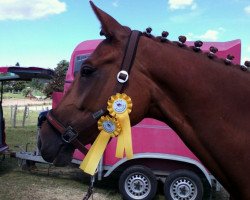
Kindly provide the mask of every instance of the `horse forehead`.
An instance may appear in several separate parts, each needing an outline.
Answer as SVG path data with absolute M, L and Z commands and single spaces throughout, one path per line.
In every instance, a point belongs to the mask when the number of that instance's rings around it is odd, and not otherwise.
M 87 61 L 88 62 L 92 63 L 94 66 L 98 66 L 100 64 L 105 63 L 103 62 L 110 61 L 108 62 L 114 61 L 118 59 L 122 56 L 122 50 L 121 46 L 118 45 L 120 44 L 115 44 L 101 43 L 93 52 Z

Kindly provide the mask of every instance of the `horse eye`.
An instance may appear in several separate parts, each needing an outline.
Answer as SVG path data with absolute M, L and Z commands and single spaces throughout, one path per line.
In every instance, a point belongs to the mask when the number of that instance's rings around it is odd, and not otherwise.
M 81 70 L 81 76 L 87 76 L 91 75 L 95 70 L 96 72 L 96 69 L 92 67 L 88 66 L 83 66 Z

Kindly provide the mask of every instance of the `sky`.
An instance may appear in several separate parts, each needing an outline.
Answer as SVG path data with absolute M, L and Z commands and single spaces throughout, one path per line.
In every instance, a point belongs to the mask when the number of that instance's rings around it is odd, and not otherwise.
M 64 59 L 69 61 L 72 52 L 77 44 L 85 40 L 103 38 L 99 35 L 100 29 L 100 24 L 93 12 L 89 4 L 89 0 L 0 0 L 0 66 L 8 66 L 15 65 L 18 61 L 21 66 L 33 66 L 47 68 L 55 68 L 60 61 Z M 169 31 L 169 40 L 177 40 L 179 35 L 185 35 L 188 40 L 217 41 L 227 41 L 237 39 L 241 39 L 242 45 L 242 64 L 246 60 L 250 60 L 250 0 L 150 0 L 92 0 L 97 6 L 112 16 L 123 25 L 129 26 L 132 29 L 143 31 L 148 27 L 151 27 L 155 36 L 161 35 L 161 31 Z

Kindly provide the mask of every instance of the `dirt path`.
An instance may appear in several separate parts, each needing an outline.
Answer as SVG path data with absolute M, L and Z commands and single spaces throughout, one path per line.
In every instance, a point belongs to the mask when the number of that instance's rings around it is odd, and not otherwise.
M 19 105 L 39 105 L 52 104 L 52 100 L 50 99 L 43 100 L 27 99 L 3 99 L 3 101 L 2 105 L 4 106 Z

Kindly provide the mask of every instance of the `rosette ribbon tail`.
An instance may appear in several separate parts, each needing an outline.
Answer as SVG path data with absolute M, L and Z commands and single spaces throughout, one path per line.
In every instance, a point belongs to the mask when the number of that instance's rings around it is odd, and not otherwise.
M 81 169 L 86 173 L 91 174 L 89 175 L 94 175 L 100 160 L 108 143 L 110 138 L 110 134 L 104 131 L 104 130 L 100 132 L 100 133 L 91 147 L 89 151 L 84 159 L 80 165 L 80 169 Z
M 99 162 L 100 161 L 106 147 L 111 137 L 115 137 L 119 135 L 121 131 L 121 128 L 119 122 L 114 118 L 112 118 L 108 116 L 102 116 L 98 121 L 98 128 L 100 131 L 100 133 L 96 139 L 88 152 L 86 156 L 80 165 L 80 169 L 81 169 L 86 173 L 91 174 L 89 175 L 94 175 L 98 166 Z
M 123 158 L 124 154 L 124 150 L 125 151 L 126 157 L 129 159 L 133 158 L 133 149 L 132 145 L 131 128 L 129 113 L 130 114 L 132 110 L 132 101 L 130 97 L 124 93 L 120 94 L 121 93 L 117 93 L 116 95 L 111 96 L 108 102 L 107 110 L 108 110 L 110 115 L 116 118 L 119 122 L 122 128 L 120 135 L 118 135 L 117 145 L 116 150 L 116 157 L 119 158 Z
M 124 150 L 125 152 L 125 154 L 128 159 L 132 159 L 133 157 L 132 136 L 131 138 L 131 127 L 129 115 L 127 112 L 125 112 L 121 114 L 117 114 L 116 116 L 120 123 L 122 127 L 122 131 L 120 135 L 118 135 L 116 153 L 116 157 L 119 158 L 123 158 L 124 154 Z

